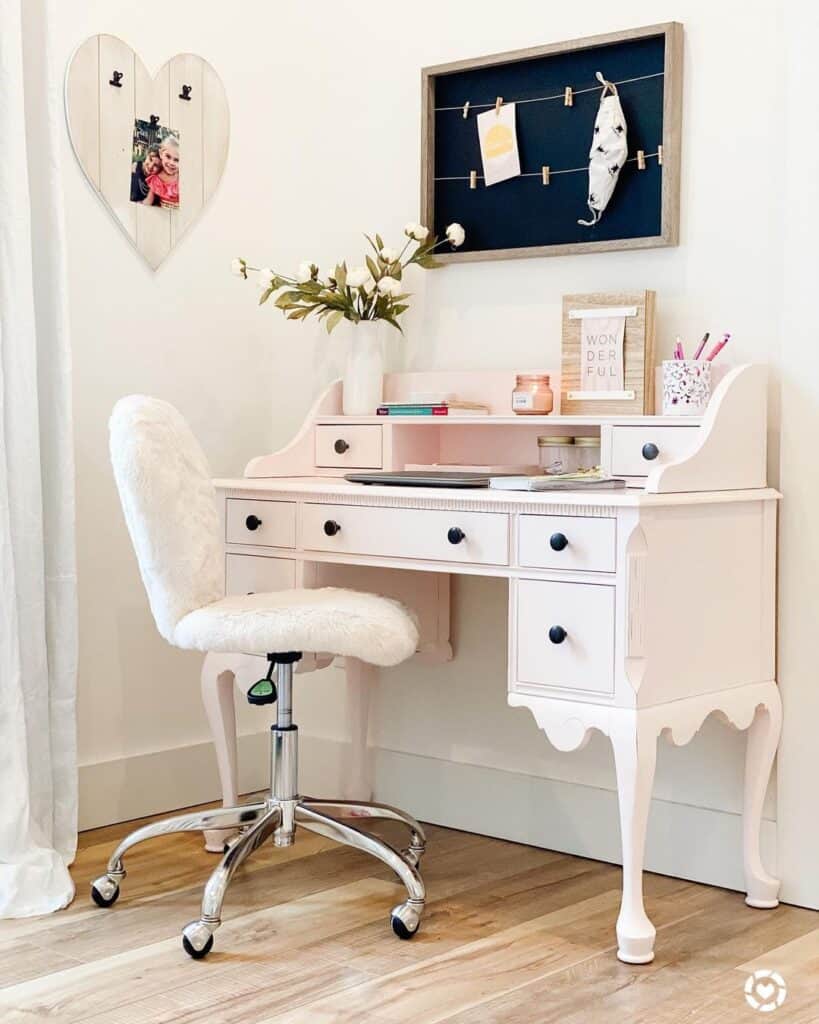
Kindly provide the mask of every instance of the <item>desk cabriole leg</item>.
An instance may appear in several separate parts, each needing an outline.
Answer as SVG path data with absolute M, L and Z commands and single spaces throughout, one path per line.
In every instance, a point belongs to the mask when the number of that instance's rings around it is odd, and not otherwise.
M 372 780 L 368 744 L 368 730 L 373 691 L 377 680 L 377 668 L 360 660 L 347 657 L 345 661 L 347 731 L 350 738 L 349 757 L 342 773 L 341 790 L 345 800 L 369 802 L 372 798 Z
M 618 710 L 612 713 L 610 737 L 613 747 L 617 779 L 622 848 L 623 874 L 621 907 L 617 922 L 618 958 L 625 963 L 642 964 L 651 962 L 654 957 L 655 929 L 645 912 L 643 898 L 643 872 L 646 831 L 655 771 L 657 738 L 655 726 L 642 719 L 638 711 Z
M 229 655 L 209 653 L 205 658 L 201 674 L 201 693 L 213 740 L 216 755 L 224 807 L 238 805 L 236 716 L 234 698 L 236 658 Z M 235 830 L 205 831 L 205 849 L 210 852 L 222 854 L 226 843 L 236 834 Z
M 743 820 L 743 854 L 747 893 L 746 904 L 754 908 L 769 909 L 778 906 L 779 880 L 769 875 L 762 864 L 760 848 L 760 836 L 763 805 L 781 732 L 782 716 L 781 702 L 777 685 L 771 684 L 770 695 L 763 704 L 757 707 L 747 734 Z

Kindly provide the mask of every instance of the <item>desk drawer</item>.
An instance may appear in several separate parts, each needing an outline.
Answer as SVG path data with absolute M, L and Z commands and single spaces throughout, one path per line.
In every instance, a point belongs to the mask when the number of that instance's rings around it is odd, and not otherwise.
M 563 569 L 579 571 L 614 572 L 616 560 L 616 520 L 612 518 L 601 518 L 574 516 L 532 515 L 521 515 L 519 522 L 519 562 L 521 566 L 551 569 Z
M 296 563 L 293 559 L 229 553 L 226 556 L 226 595 L 244 595 L 252 593 L 266 593 L 295 588 L 296 577 Z
M 320 425 L 315 428 L 315 460 L 318 468 L 382 469 L 382 427 L 378 425 L 342 425 Z
M 516 677 L 511 684 L 532 688 L 571 690 L 604 694 L 614 692 L 614 646 L 615 590 L 613 586 L 528 580 L 517 582 L 516 649 Z
M 693 447 L 698 435 L 698 426 L 614 426 L 612 432 L 612 474 L 616 476 L 645 476 L 656 467 L 677 459 Z
M 478 564 L 507 565 L 509 560 L 508 516 L 501 513 L 483 513 L 322 504 L 307 504 L 303 507 L 301 542 L 305 549 L 310 550 Z
M 227 498 L 226 503 L 226 539 L 228 543 L 293 548 L 295 543 L 296 506 L 294 502 Z

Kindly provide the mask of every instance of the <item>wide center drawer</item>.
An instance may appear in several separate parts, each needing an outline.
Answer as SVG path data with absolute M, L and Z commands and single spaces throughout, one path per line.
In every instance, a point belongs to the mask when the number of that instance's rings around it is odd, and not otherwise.
M 320 425 L 315 427 L 315 456 L 316 466 L 322 468 L 339 468 L 380 469 L 382 465 L 382 427 L 378 425 Z
M 573 690 L 611 695 L 614 690 L 614 648 L 615 586 L 535 580 L 519 580 L 516 585 L 517 612 L 516 619 L 516 671 L 511 687 L 529 689 L 536 693 L 544 689 Z
M 611 471 L 614 476 L 646 476 L 655 468 L 684 456 L 696 442 L 699 427 L 682 425 L 678 426 L 615 426 L 612 431 L 612 452 Z
M 507 565 L 509 561 L 508 515 L 501 513 L 486 513 L 322 504 L 306 504 L 303 508 L 301 524 L 301 545 L 308 550 L 479 564 Z
M 545 515 L 521 515 L 519 522 L 519 562 L 521 566 L 551 569 L 563 569 L 580 571 L 615 572 L 616 563 L 616 522 L 615 518 Z

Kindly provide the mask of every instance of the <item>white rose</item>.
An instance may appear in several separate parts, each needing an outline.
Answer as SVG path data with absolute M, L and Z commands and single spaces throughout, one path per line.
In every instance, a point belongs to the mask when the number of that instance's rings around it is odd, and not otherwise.
M 233 258 L 231 262 L 231 272 L 235 275 L 243 278 L 247 278 L 246 261 L 240 258 Z
M 380 294 L 388 296 L 395 296 L 401 292 L 401 282 L 395 278 L 390 276 L 384 276 L 378 282 L 377 287 Z
M 449 225 L 446 229 L 446 237 L 447 239 L 453 247 L 459 247 L 465 240 L 465 231 L 462 225 L 456 222 Z
M 398 257 L 398 253 L 395 249 L 388 247 L 383 247 L 379 253 L 380 258 L 387 264 L 391 264 L 397 261 Z
M 273 282 L 275 278 L 275 274 L 271 268 L 261 268 L 259 272 L 258 281 L 258 286 L 261 291 L 265 291 L 272 287 Z
M 304 261 L 299 264 L 296 275 L 296 279 L 298 283 L 305 283 L 313 279 L 313 275 L 317 268 L 312 261 Z
M 410 222 L 405 225 L 404 234 L 408 237 L 412 238 L 419 225 L 414 222 Z
M 412 233 L 412 237 L 417 241 L 422 242 L 426 239 L 429 233 L 428 228 L 420 224 L 416 224 Z
M 352 288 L 356 288 L 364 286 L 372 278 L 369 270 L 366 266 L 352 267 L 347 274 L 346 282 L 348 287 Z

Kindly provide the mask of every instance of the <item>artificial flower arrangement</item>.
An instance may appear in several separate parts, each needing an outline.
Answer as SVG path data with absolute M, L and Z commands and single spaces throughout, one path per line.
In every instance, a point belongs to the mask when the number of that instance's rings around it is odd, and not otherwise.
M 447 226 L 444 239 L 433 238 L 430 242 L 428 227 L 410 222 L 404 229 L 406 241 L 400 252 L 385 245 L 380 235 L 365 235 L 375 255 L 365 257 L 365 265 L 348 268 L 344 261 L 323 279 L 317 265 L 311 261 L 301 262 L 295 277 L 288 277 L 269 268 L 251 267 L 244 259 L 236 258 L 232 261 L 232 272 L 247 280 L 249 272 L 258 274 L 261 293 L 259 303 L 264 304 L 276 293 L 275 304 L 290 320 L 303 320 L 313 314 L 325 323 L 328 334 L 344 319 L 355 324 L 383 320 L 401 332 L 399 318 L 408 308 L 409 293 L 404 290 L 403 273 L 412 264 L 430 270 L 443 265 L 433 257 L 434 250 L 446 242 L 454 249 L 463 244 L 466 233 L 460 224 L 454 223 Z

